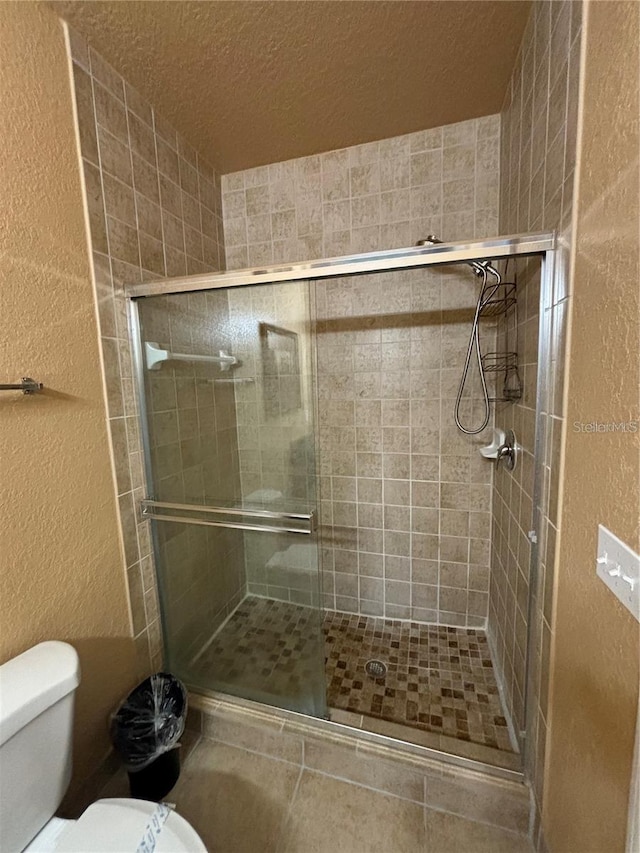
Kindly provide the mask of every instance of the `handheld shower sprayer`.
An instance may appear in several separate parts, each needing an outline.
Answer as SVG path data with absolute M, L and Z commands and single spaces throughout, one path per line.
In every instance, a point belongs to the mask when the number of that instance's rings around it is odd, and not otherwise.
M 477 277 L 482 278 L 482 284 L 476 306 L 463 369 L 454 407 L 454 418 L 457 428 L 466 435 L 475 435 L 483 431 L 489 423 L 490 417 L 490 402 L 486 383 L 485 368 L 483 362 L 479 329 L 479 322 L 482 309 L 494 296 L 500 287 L 502 280 L 500 273 L 495 269 L 489 260 L 465 262 L 470 266 Z M 481 422 L 477 427 L 467 427 L 462 424 L 460 417 L 461 402 L 468 376 L 474 345 L 475 349 L 479 376 L 481 384 L 484 412 Z M 416 245 L 421 246 L 428 246 L 437 245 L 444 242 L 432 234 L 425 239 L 419 240 Z M 495 281 L 489 284 L 487 278 L 491 275 Z

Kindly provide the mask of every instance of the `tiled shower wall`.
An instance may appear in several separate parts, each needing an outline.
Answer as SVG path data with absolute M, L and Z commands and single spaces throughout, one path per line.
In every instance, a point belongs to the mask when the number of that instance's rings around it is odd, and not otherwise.
M 488 435 L 469 437 L 458 433 L 453 420 L 454 400 L 460 378 L 478 285 L 465 268 L 445 271 L 408 270 L 319 282 L 316 290 L 321 504 L 323 528 L 323 579 L 329 607 L 344 611 L 446 624 L 484 625 L 489 578 L 491 489 L 492 465 L 477 453 Z M 483 420 L 476 382 L 468 383 L 475 396 L 465 396 L 461 414 L 464 423 Z
M 323 584 L 328 608 L 460 625 L 485 624 L 489 583 L 491 466 L 475 452 L 484 438 L 468 439 L 458 435 L 453 422 L 453 403 L 479 286 L 472 273 L 463 267 L 436 271 L 409 271 L 319 282 L 315 285 L 319 410 L 318 414 L 323 534 Z M 227 268 L 408 246 L 433 232 L 448 240 L 496 235 L 499 153 L 499 116 L 489 117 L 224 176 L 222 180 Z
M 297 502 L 303 506 L 315 498 L 315 469 L 313 455 L 313 356 L 310 334 L 309 284 L 303 282 L 288 284 L 277 283 L 247 288 L 234 288 L 229 291 L 229 311 L 234 350 L 241 364 L 233 372 L 236 391 L 239 444 L 241 449 L 241 484 L 243 500 L 284 502 L 290 507 Z M 266 333 L 263 323 L 292 335 Z M 278 346 L 287 363 L 278 368 Z M 265 358 L 267 348 L 275 354 L 271 366 Z M 297 353 L 297 359 L 288 357 L 289 348 Z
M 145 489 L 125 299 L 122 285 L 163 276 L 217 270 L 224 260 L 219 175 L 143 100 L 137 92 L 73 31 L 69 31 L 80 149 L 84 174 L 110 433 L 134 632 L 142 675 L 162 665 L 162 644 L 149 524 L 140 518 L 135 508 Z
M 313 367 L 308 283 L 302 281 L 288 284 L 277 283 L 247 288 L 234 288 L 229 293 L 229 306 L 234 352 L 242 363 L 234 371 L 242 499 L 246 504 L 272 511 L 304 512 L 315 503 L 316 485 Z M 244 536 L 248 593 L 300 604 L 318 605 L 317 550 L 306 535 L 246 532 Z
M 501 404 L 496 407 L 495 421 L 497 428 L 514 430 L 520 449 L 518 465 L 511 473 L 502 465 L 497 467 L 494 476 L 492 532 L 491 579 L 489 601 L 489 634 L 512 719 L 518 731 L 523 729 L 528 617 L 530 544 L 528 534 L 532 527 L 537 372 L 538 362 L 538 331 L 541 263 L 538 259 L 518 259 L 507 266 L 507 278 L 516 283 L 518 308 L 500 320 L 498 330 L 498 349 L 518 351 L 518 367 L 522 388 L 522 398 L 515 404 Z
M 502 113 L 500 231 L 504 233 L 559 230 L 559 260 L 554 289 L 542 307 L 549 332 L 549 359 L 543 366 L 543 407 L 536 424 L 535 408 L 540 280 L 532 263 L 521 263 L 518 269 L 521 359 L 524 364 L 524 397 L 518 405 L 496 415 L 498 425 L 514 428 L 524 450 L 522 466 L 512 475 L 503 470 L 496 477 L 494 485 L 494 516 L 492 570 L 489 613 L 489 631 L 498 653 L 498 665 L 502 669 L 510 711 L 516 724 L 522 726 L 525 679 L 525 626 L 529 574 L 530 544 L 525 534 L 533 527 L 533 445 L 536 428 L 544 435 L 544 486 L 540 504 L 544 520 L 538 532 L 541 559 L 540 576 L 532 587 L 533 610 L 531 671 L 529 675 L 531 717 L 528 721 L 528 766 L 540 814 L 547 726 L 547 698 L 551 636 L 560 441 L 563 419 L 564 351 L 568 298 L 568 266 L 571 236 L 573 188 L 576 148 L 582 2 L 559 1 L 534 3 Z
M 431 233 L 448 240 L 494 235 L 498 232 L 499 115 L 487 117 L 226 175 L 222 179 L 224 228 L 227 269 L 332 256 L 410 246 Z

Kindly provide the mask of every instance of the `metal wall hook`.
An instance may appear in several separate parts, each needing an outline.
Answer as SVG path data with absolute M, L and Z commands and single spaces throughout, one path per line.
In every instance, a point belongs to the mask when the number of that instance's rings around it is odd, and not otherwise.
M 0 384 L 0 391 L 17 390 L 21 391 L 26 395 L 31 395 L 38 392 L 43 389 L 43 384 L 36 381 L 29 377 L 23 377 L 21 383 L 5 384 Z

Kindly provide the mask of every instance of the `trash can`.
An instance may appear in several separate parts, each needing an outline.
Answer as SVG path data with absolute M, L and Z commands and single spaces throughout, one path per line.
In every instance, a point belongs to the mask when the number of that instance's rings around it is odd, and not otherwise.
M 112 717 L 110 731 L 113 745 L 123 760 L 129 776 L 131 797 L 155 801 L 161 800 L 175 785 L 180 774 L 179 740 L 184 730 L 187 711 L 187 692 L 181 681 L 171 674 L 160 672 L 149 677 L 134 689 Z

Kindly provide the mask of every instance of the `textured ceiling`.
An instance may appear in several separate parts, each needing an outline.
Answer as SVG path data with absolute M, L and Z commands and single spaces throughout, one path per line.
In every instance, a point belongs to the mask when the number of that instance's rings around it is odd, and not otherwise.
M 310 0 L 303 2 L 196 2 L 180 0 L 114 2 L 61 0 L 50 3 L 223 173 L 406 133 L 499 111 L 530 8 L 529 1 L 479 0 L 462 1 Z

